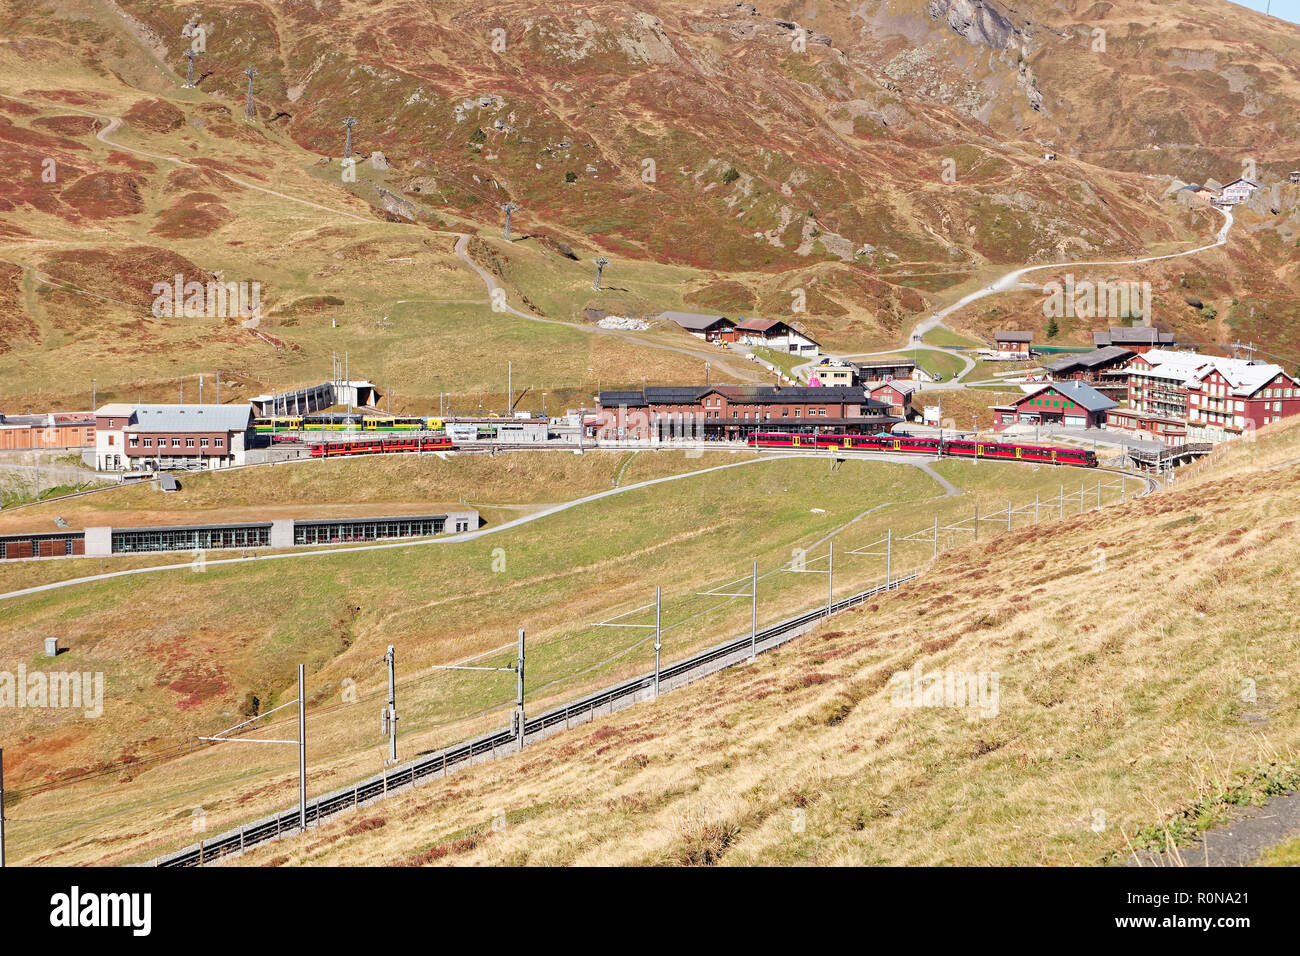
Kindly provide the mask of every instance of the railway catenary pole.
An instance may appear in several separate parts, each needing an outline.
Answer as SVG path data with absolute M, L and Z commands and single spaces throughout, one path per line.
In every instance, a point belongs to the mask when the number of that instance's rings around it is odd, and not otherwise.
M 752 565 L 751 590 L 751 625 L 750 648 L 750 659 L 753 660 L 756 656 L 757 610 L 757 589 L 758 583 L 757 564 L 755 560 Z
M 1087 483 L 1081 480 L 1079 503 L 1079 513 L 1082 514 L 1084 510 L 1084 497 Z
M 306 807 L 307 803 L 306 790 L 306 753 L 305 730 L 305 705 L 304 692 L 305 688 L 304 665 L 300 664 L 298 668 L 298 745 L 299 755 L 300 793 L 299 824 L 300 830 L 305 831 L 307 824 Z
M 657 699 L 659 694 L 660 682 L 661 632 L 661 587 L 657 585 L 656 590 L 655 617 L 655 643 L 654 647 L 655 653 L 654 678 L 654 695 Z
M 1013 505 L 1011 501 L 1008 501 L 1007 510 L 1007 529 L 1008 531 L 1012 530 L 1013 510 Z
M 516 667 L 517 685 L 516 714 L 515 714 L 517 750 L 522 750 L 524 743 L 525 717 L 524 708 L 525 643 L 525 629 L 521 627 L 518 631 L 518 654 Z
M 973 521 L 974 535 L 974 540 L 978 542 L 979 524 L 979 516 L 978 503 L 975 503 L 974 508 L 974 517 Z
M 828 543 L 828 583 L 827 612 L 828 618 L 831 614 L 833 603 L 833 538 Z
M 388 679 L 388 714 L 389 748 L 389 763 L 397 763 L 397 719 L 395 685 L 395 649 L 393 645 L 389 645 L 385 659 L 387 667 Z
M 1060 486 L 1060 491 L 1058 499 L 1058 503 L 1059 513 L 1058 518 L 1063 520 L 1064 494 L 1064 486 L 1062 482 Z
M 933 534 L 933 544 L 932 557 L 937 558 L 939 552 L 938 543 L 938 519 L 936 515 L 934 519 Z
M 4 805 L 3 757 L 3 748 L 0 748 L 0 868 L 5 867 L 5 828 Z
M 887 530 L 886 570 L 886 586 L 888 587 L 891 581 L 892 571 L 892 527 Z

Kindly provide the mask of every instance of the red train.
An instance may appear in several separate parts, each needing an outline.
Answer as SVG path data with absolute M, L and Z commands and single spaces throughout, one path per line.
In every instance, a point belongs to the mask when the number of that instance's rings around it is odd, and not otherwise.
M 749 436 L 748 444 L 753 447 L 866 450 L 892 452 L 908 452 L 947 456 L 1015 460 L 1096 467 L 1097 461 L 1094 451 L 1075 448 L 1027 445 L 967 440 L 946 440 L 898 436 L 874 436 L 773 433 L 756 433 Z
M 377 454 L 406 453 L 432 451 L 447 451 L 455 449 L 452 441 L 446 437 L 384 437 L 377 438 L 318 443 L 311 445 L 311 457 L 328 457 Z

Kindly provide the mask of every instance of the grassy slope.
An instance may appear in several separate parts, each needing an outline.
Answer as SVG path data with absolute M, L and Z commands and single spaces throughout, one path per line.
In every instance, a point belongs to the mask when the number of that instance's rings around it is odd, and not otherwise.
M 746 571 L 756 556 L 763 576 L 759 616 L 765 621 L 824 599 L 824 579 L 774 571 L 792 553 L 878 504 L 896 503 L 860 520 L 839 537 L 841 551 L 881 538 L 888 527 L 914 529 L 969 516 L 975 500 L 986 515 L 1004 503 L 1011 485 L 1020 499 L 1047 496 L 1078 472 L 945 462 L 935 468 L 973 493 L 936 501 L 937 485 L 909 465 L 849 462 L 829 476 L 825 461 L 805 459 L 760 463 L 618 497 L 475 542 L 249 564 L 140 576 L 5 602 L 4 666 L 44 666 L 32 652 L 40 636 L 57 629 L 70 649 L 62 666 L 106 673 L 105 716 L 88 722 L 66 712 L 38 719 L 34 711 L 19 712 L 15 746 L 6 748 L 9 778 L 18 790 L 58 772 L 153 752 L 237 721 L 247 694 L 257 694 L 264 709 L 290 695 L 293 664 L 305 659 L 311 676 L 313 792 L 376 769 L 371 707 L 348 711 L 339 700 L 349 677 L 363 694 L 377 693 L 383 674 L 375 665 L 389 642 L 399 647 L 403 685 L 403 754 L 454 740 L 505 718 L 483 712 L 505 704 L 511 688 L 493 680 L 421 675 L 424 665 L 479 656 L 486 663 L 505 664 L 514 627 L 529 628 L 531 707 L 648 667 L 651 657 L 643 632 L 591 627 L 595 622 L 643 605 L 656 582 L 665 584 L 665 644 L 670 658 L 748 626 L 748 604 L 694 595 Z M 213 827 L 227 826 L 281 805 L 291 754 L 243 753 L 228 747 L 21 802 L 23 823 L 11 832 L 15 854 L 34 860 L 127 860 L 187 841 L 190 808 L 204 806 Z M 841 554 L 836 563 L 837 591 L 873 579 L 884 571 L 879 558 Z M 896 546 L 895 571 L 929 559 L 930 544 L 919 542 Z M 959 544 L 970 533 L 944 532 L 944 545 Z
M 1255 767 L 1294 768 L 1300 739 L 1299 662 L 1294 655 L 1300 423 L 1262 431 L 1257 443 L 1232 448 L 1218 462 L 1163 493 L 1067 520 L 1052 535 L 1029 529 L 947 556 L 922 583 L 827 626 L 758 662 L 540 744 L 521 757 L 483 766 L 327 826 L 306 839 L 258 850 L 243 863 L 748 863 L 1065 864 L 1114 859 L 1156 836 L 1180 810 L 1256 776 Z M 998 714 L 981 720 L 969 711 L 891 707 L 888 679 L 918 662 L 926 670 L 998 671 L 1001 679 Z M 496 833 L 489 824 L 497 807 L 506 810 L 508 827 Z

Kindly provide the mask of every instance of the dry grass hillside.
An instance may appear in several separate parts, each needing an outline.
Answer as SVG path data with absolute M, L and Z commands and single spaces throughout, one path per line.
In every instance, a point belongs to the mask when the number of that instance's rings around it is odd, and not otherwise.
M 243 864 L 1029 864 L 1081 864 L 1122 860 L 1132 848 L 1162 845 L 1225 818 L 1228 809 L 1300 783 L 1300 662 L 1295 653 L 1300 466 L 1300 425 L 1270 428 L 1162 493 L 1066 520 L 1049 535 L 1030 527 L 948 556 L 917 585 L 834 621 L 776 653 L 533 747 L 519 757 L 480 766 L 248 855 Z M 916 668 L 926 675 L 951 671 L 997 674 L 996 707 L 900 707 L 891 677 Z

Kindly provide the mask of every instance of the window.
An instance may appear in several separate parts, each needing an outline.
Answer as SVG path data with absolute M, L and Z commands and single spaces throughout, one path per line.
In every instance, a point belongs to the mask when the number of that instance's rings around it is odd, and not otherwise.
M 143 438 L 143 446 L 150 448 L 153 446 L 153 439 L 149 437 Z
M 129 446 L 133 448 L 138 447 L 139 443 L 138 437 L 134 436 L 130 436 L 129 441 Z
M 115 435 L 110 433 L 108 436 L 108 440 L 107 444 L 110 446 L 115 446 Z
M 215 447 L 224 447 L 224 438 L 218 437 L 213 439 L 213 443 Z
M 205 437 L 205 438 L 200 439 L 200 446 L 204 448 L 209 447 L 209 439 Z
M 191 437 L 187 437 L 185 440 L 185 447 L 191 448 L 195 447 L 195 439 Z

